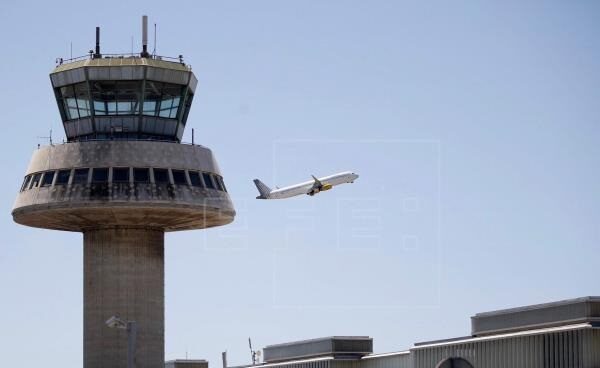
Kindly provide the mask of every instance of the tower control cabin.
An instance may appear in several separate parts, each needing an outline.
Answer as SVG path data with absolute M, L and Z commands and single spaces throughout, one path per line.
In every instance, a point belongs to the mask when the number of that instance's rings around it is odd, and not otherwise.
M 88 57 L 62 62 L 49 74 L 68 142 L 39 148 L 34 152 L 12 211 L 14 221 L 20 224 L 47 229 L 82 232 L 84 240 L 84 368 L 127 367 L 128 336 L 125 330 L 108 328 L 104 322 L 113 315 L 137 324 L 136 368 L 164 367 L 164 232 L 198 229 L 228 224 L 234 220 L 235 212 L 213 153 L 206 147 L 181 143 L 198 80 L 181 58 L 169 60 L 148 54 L 145 32 L 143 51 L 137 55 L 101 55 L 98 30 L 96 48 Z M 144 16 L 144 31 L 148 28 Z

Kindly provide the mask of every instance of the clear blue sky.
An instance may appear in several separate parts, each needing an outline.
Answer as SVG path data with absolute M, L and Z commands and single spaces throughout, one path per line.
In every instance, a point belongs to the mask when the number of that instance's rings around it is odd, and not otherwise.
M 2 235 L 0 254 L 0 355 L 5 366 L 82 366 L 82 235 L 28 228 L 14 224 L 9 213 L 33 150 L 52 127 L 58 141 L 64 136 L 48 78 L 56 57 L 68 57 L 70 41 L 75 55 L 85 54 L 94 44 L 94 26 L 102 26 L 102 47 L 105 52 L 130 52 L 132 34 L 139 45 L 141 14 L 158 23 L 158 54 L 185 56 L 200 80 L 185 139 L 190 140 L 190 128 L 195 128 L 197 142 L 213 148 L 238 211 L 235 224 L 219 229 L 166 235 L 166 358 L 208 358 L 213 367 L 220 367 L 220 352 L 227 348 L 231 364 L 249 362 L 246 338 L 251 335 L 256 346 L 335 334 L 372 335 L 378 352 L 406 349 L 416 341 L 465 335 L 471 330 L 468 317 L 477 312 L 599 293 L 596 261 L 600 248 L 600 3 L 593 1 L 499 1 L 495 2 L 311 1 L 49 2 L 5 1 L 0 11 L 1 81 L 0 98 L 6 135 L 3 146 Z M 284 185 L 343 170 L 357 171 L 360 180 L 313 198 L 305 197 L 284 201 L 257 201 L 252 179 L 258 177 L 270 184 Z

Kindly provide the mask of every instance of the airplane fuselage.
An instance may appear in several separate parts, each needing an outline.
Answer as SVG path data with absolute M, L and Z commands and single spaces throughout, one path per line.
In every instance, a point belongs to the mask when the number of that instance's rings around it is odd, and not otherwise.
M 328 190 L 340 184 L 351 183 L 358 178 L 358 175 L 352 172 L 343 172 L 332 175 L 323 177 L 293 185 L 271 190 L 267 195 L 262 195 L 256 198 L 263 199 L 283 199 L 306 194 L 311 195 Z

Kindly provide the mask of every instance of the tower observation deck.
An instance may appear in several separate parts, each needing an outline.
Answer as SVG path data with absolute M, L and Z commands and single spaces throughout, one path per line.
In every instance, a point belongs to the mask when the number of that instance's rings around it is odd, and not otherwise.
M 33 154 L 12 211 L 14 221 L 20 224 L 47 229 L 82 232 L 84 242 L 84 368 L 127 367 L 127 331 L 107 328 L 105 321 L 115 314 L 137 324 L 136 368 L 164 367 L 164 231 L 200 229 L 228 224 L 234 220 L 235 212 L 213 153 L 207 147 L 181 143 L 197 83 L 196 77 L 180 57 L 171 61 L 151 55 L 147 51 L 146 20 L 144 16 L 144 50 L 138 55 L 118 56 L 100 54 L 98 28 L 96 34 L 96 50 L 84 59 L 62 62 L 49 74 L 67 139 L 67 143 L 39 148 Z

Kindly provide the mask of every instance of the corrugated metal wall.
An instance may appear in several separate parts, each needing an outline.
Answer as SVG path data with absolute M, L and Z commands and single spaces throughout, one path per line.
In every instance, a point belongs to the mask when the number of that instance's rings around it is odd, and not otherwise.
M 323 360 L 321 361 L 316 361 L 297 363 L 290 362 L 290 364 L 283 364 L 276 366 L 279 368 L 332 368 L 331 364 L 334 360 Z
M 600 329 L 586 330 L 583 336 L 584 338 L 581 344 L 582 348 L 581 349 L 582 354 L 584 357 L 584 367 L 586 368 L 591 367 L 595 368 L 600 367 Z
M 399 354 L 397 355 L 390 355 L 359 360 L 335 360 L 331 362 L 332 364 L 331 368 L 413 368 L 411 354 Z
M 378 357 L 367 359 L 363 359 L 361 362 L 361 368 L 413 368 L 412 354 L 404 354 L 402 355 L 394 355 L 388 356 Z
M 414 368 L 435 368 L 438 363 L 444 359 L 451 357 L 460 357 L 466 359 L 476 368 L 600 368 L 600 330 L 586 329 L 551 333 L 540 335 L 520 336 L 495 340 L 485 340 L 410 350 L 413 356 Z

